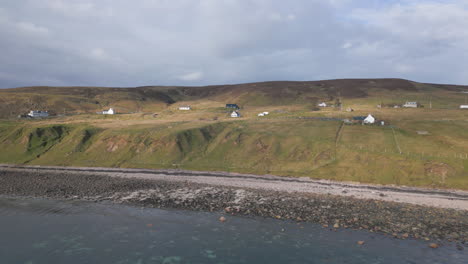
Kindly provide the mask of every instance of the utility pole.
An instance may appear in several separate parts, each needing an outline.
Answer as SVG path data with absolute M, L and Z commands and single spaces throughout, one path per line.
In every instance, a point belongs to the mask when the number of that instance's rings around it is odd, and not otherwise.
M 338 91 L 338 100 L 340 107 L 340 111 L 342 111 L 343 105 L 341 98 L 341 91 Z
M 432 109 L 432 94 L 430 97 L 430 109 Z

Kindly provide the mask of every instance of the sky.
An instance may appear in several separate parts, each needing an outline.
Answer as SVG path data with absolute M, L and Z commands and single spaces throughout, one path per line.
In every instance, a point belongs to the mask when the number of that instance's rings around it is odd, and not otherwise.
M 129 87 L 149 85 L 206 85 L 281 80 L 294 80 L 298 81 L 349 78 L 401 78 L 423 82 L 459 84 L 468 85 L 468 0 L 274 0 L 18 0 L 0 0 L 0 88 L 41 85 L 58 86 L 98 86 Z

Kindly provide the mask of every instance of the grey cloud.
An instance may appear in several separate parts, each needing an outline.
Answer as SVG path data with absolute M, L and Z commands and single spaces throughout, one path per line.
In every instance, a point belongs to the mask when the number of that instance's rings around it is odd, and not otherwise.
M 378 5 L 348 0 L 294 0 L 290 1 L 270 0 L 145 0 L 135 1 L 113 0 L 79 0 L 75 1 L 55 0 L 19 0 L 0 3 L 0 62 L 0 87 L 11 87 L 27 85 L 83 85 L 128 86 L 159 84 L 166 85 L 198 85 L 273 80 L 306 80 L 355 77 L 399 77 L 422 81 L 450 83 L 468 83 L 466 55 L 468 40 L 466 33 L 468 13 L 465 0 L 444 2 L 420 1 L 403 1 L 399 4 Z M 430 12 L 442 12 L 436 16 Z

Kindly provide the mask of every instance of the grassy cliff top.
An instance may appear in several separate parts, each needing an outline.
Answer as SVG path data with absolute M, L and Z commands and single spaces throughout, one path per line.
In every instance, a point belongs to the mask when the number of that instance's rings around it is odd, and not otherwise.
M 398 79 L 382 79 L 376 80 L 356 79 L 309 82 L 275 82 L 199 87 L 163 87 L 111 88 L 87 87 L 30 87 L 0 90 L 0 115 L 5 118 L 0 124 L 0 163 L 32 164 L 72 166 L 98 166 L 144 168 L 179 168 L 195 170 L 228 171 L 289 176 L 304 176 L 323 179 L 444 188 L 468 189 L 468 111 L 459 109 L 459 105 L 465 102 L 467 94 L 463 93 L 468 87 L 417 83 Z M 342 119 L 370 114 L 386 122 L 384 126 L 343 125 Z M 32 109 L 49 110 L 58 115 L 45 119 L 16 119 L 12 117 Z M 230 118 L 230 111 L 224 107 L 228 102 L 240 105 L 241 118 Z M 402 104 L 407 101 L 417 101 L 425 107 L 415 109 L 393 108 L 392 104 Z M 111 107 L 117 109 L 117 116 L 99 115 L 94 112 Z M 343 107 L 316 108 L 318 101 L 336 105 L 339 99 Z M 179 105 L 191 105 L 191 111 L 178 111 Z M 266 117 L 258 117 L 258 113 L 270 112 Z M 354 112 L 347 112 L 346 108 L 352 108 Z

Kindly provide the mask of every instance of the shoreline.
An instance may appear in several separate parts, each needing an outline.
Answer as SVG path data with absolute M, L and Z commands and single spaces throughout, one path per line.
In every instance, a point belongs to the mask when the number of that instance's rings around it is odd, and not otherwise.
M 0 170 L 11 171 L 32 171 L 56 173 L 67 173 L 88 175 L 92 174 L 104 176 L 181 182 L 189 181 L 195 183 L 226 187 L 247 188 L 294 193 L 328 194 L 360 199 L 372 199 L 391 202 L 407 203 L 418 205 L 461 210 L 468 210 L 468 191 L 448 189 L 434 189 L 415 187 L 388 185 L 364 184 L 359 183 L 312 179 L 307 177 L 289 177 L 269 175 L 258 175 L 222 172 L 194 171 L 183 170 L 151 169 L 110 168 L 98 167 L 71 167 L 49 166 L 34 166 L 22 165 L 0 164 Z
M 201 211 L 222 211 L 226 214 L 258 216 L 311 222 L 320 224 L 325 228 L 336 229 L 340 228 L 363 229 L 404 239 L 411 238 L 427 240 L 443 240 L 456 241 L 464 243 L 468 242 L 468 196 L 465 191 L 438 190 L 431 193 L 429 189 L 422 189 L 406 187 L 381 186 L 362 185 L 305 179 L 212 172 L 94 168 L 77 168 L 0 165 L 0 195 L 68 199 L 95 201 L 107 201 L 148 207 L 182 209 Z M 427 199 L 425 204 L 406 203 L 404 199 L 413 199 L 417 202 Z M 403 201 L 395 201 L 395 196 L 401 196 Z

